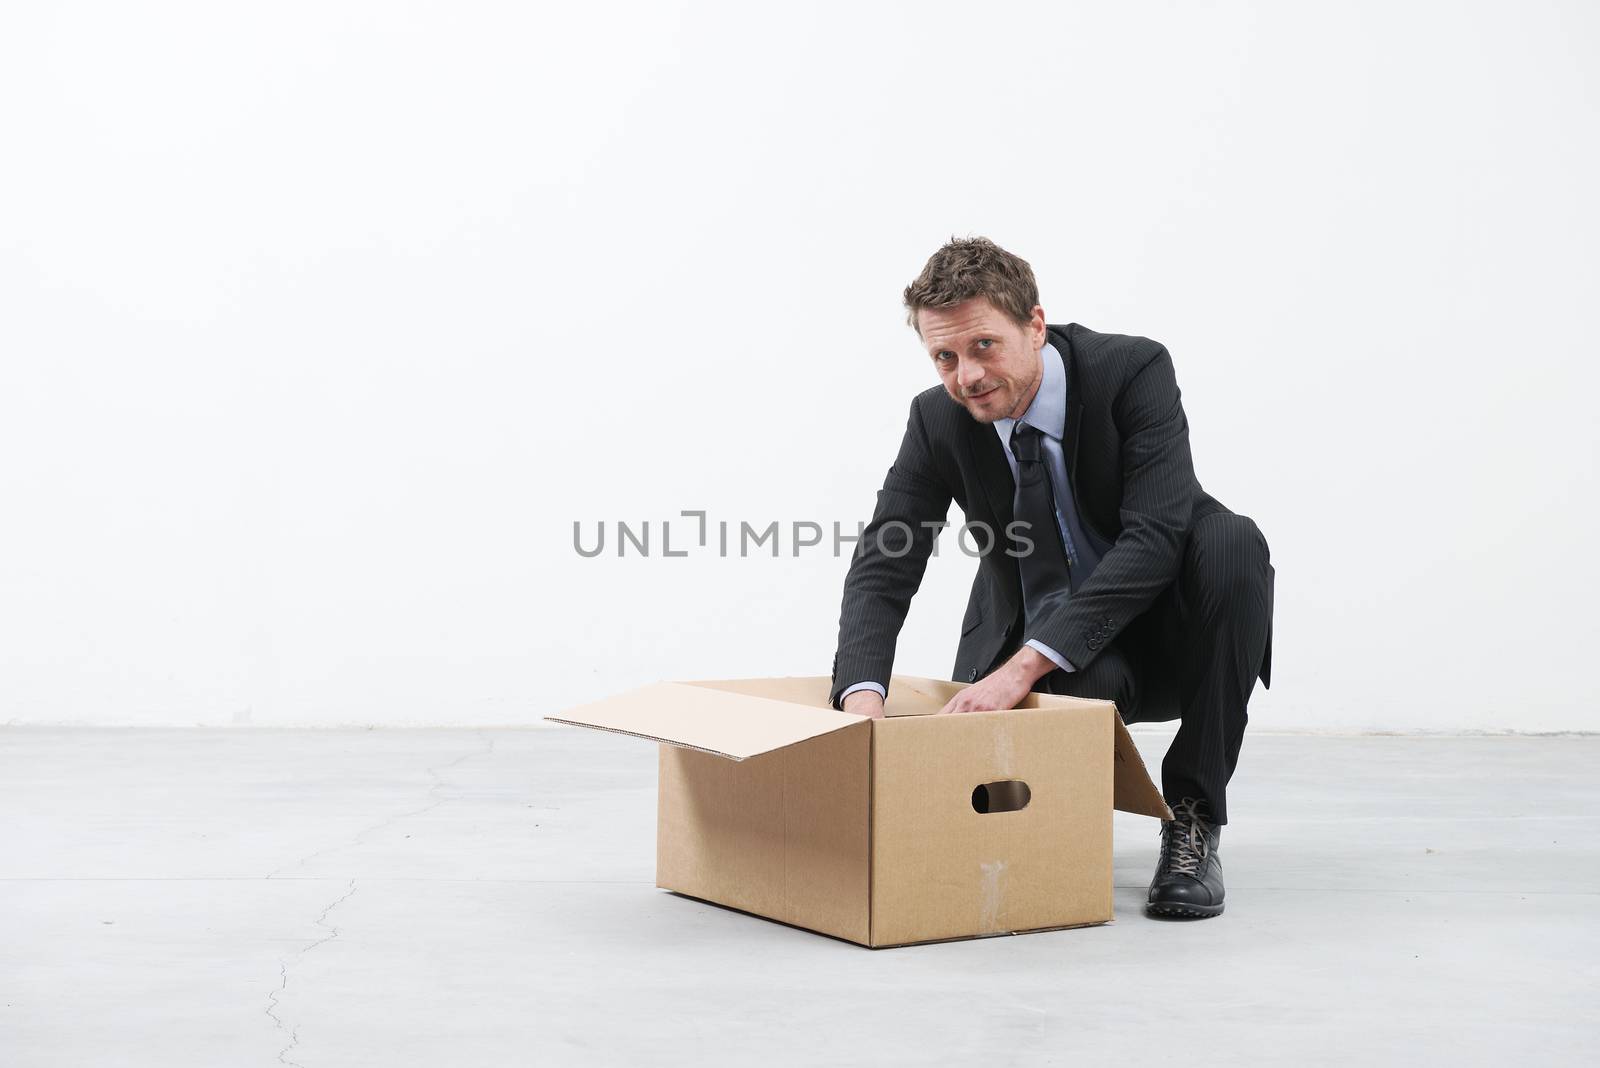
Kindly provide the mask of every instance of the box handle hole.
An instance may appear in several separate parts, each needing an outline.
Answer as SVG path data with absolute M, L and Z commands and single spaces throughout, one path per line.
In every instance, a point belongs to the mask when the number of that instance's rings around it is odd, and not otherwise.
M 1022 810 L 1031 800 L 1031 791 L 1026 782 L 1019 780 L 1003 780 L 978 785 L 972 792 L 972 804 L 975 811 L 981 814 Z

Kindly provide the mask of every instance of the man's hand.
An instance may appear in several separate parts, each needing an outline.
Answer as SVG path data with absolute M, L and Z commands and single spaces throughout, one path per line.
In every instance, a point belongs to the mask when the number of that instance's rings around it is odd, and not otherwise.
M 1011 709 L 1016 707 L 1032 689 L 1035 682 L 1056 668 L 1056 664 L 1031 647 L 1024 646 L 1004 664 L 986 677 L 962 690 L 946 704 L 939 714 Z
M 868 689 L 854 691 L 843 699 L 842 704 L 843 711 L 871 718 L 884 718 L 884 700 L 876 691 Z

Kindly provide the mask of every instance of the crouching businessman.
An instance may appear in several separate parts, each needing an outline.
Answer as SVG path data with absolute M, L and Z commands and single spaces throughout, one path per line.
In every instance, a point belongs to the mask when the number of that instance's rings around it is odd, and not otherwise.
M 867 716 L 882 716 L 899 632 L 953 498 L 967 517 L 970 550 L 983 554 L 962 624 L 953 678 L 970 683 L 942 711 L 956 713 L 1014 708 L 1031 691 L 1114 700 L 1126 722 L 1182 719 L 1162 766 L 1162 790 L 1176 818 L 1163 823 L 1160 859 L 1149 892 L 1149 911 L 1177 917 L 1215 917 L 1224 907 L 1219 828 L 1227 823 L 1226 786 L 1236 766 L 1255 678 L 1270 686 L 1273 568 L 1264 536 L 1250 518 L 1232 512 L 1202 489 L 1193 471 L 1186 419 L 1168 350 L 1148 338 L 1046 324 L 1030 264 L 983 238 L 953 240 L 938 251 L 903 294 L 909 317 L 942 383 L 914 397 L 902 443 L 853 555 L 845 582 L 831 698 L 836 708 Z

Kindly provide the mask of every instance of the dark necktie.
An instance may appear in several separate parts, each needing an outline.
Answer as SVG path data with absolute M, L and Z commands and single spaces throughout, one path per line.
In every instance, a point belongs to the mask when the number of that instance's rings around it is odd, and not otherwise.
M 1027 524 L 1021 532 L 1033 542 L 1032 552 L 1018 558 L 1027 614 L 1027 624 L 1031 627 L 1049 602 L 1069 596 L 1071 589 L 1071 574 L 1057 521 L 1053 490 L 1041 447 L 1041 431 L 1019 420 L 1013 427 L 1010 446 L 1017 463 L 1017 520 Z

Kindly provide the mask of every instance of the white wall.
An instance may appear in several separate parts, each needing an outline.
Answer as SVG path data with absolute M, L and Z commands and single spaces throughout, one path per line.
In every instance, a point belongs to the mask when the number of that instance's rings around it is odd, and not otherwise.
M 9 9 L 0 32 L 0 501 L 0 723 L 273 725 L 515 723 L 654 679 L 828 672 L 846 556 L 579 558 L 571 523 L 664 518 L 702 507 L 714 523 L 864 520 L 900 437 L 910 396 L 936 380 L 901 317 L 899 291 L 950 234 L 985 233 L 1033 262 L 1049 320 L 1159 338 L 1174 354 L 1204 486 L 1265 529 L 1277 569 L 1275 685 L 1251 704 L 1258 728 L 1597 730 L 1596 418 L 1596 8 L 1583 3 L 1242 5 L 595 5 L 322 3 L 302 4 L 41 4 Z M 900 671 L 946 675 L 973 561 L 947 547 L 931 569 L 900 644 Z

